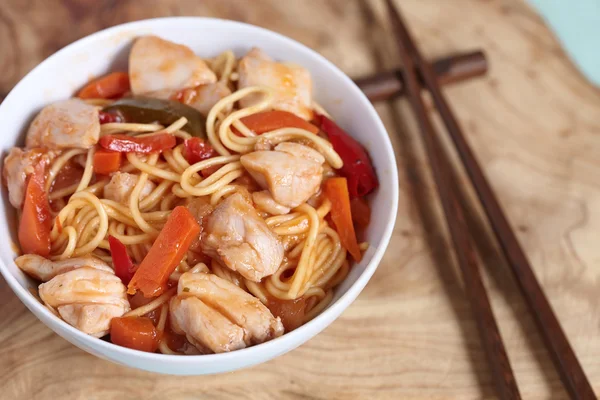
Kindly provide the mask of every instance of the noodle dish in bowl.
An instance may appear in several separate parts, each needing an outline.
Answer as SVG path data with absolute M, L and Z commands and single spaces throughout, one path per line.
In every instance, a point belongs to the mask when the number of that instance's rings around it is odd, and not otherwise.
M 395 162 L 389 141 L 372 107 L 344 75 L 332 66 L 317 68 L 326 60 L 292 41 L 301 50 L 278 52 L 290 40 L 256 27 L 224 21 L 195 18 L 167 18 L 123 25 L 82 40 L 108 42 L 106 53 L 120 59 L 104 68 L 94 67 L 95 76 L 42 103 L 21 129 L 25 140 L 18 145 L 4 145 L 3 170 L 4 208 L 15 217 L 9 233 L 20 249 L 14 252 L 7 281 L 29 308 L 53 329 L 82 348 L 116 362 L 160 372 L 190 374 L 229 370 L 252 364 L 292 349 L 325 327 L 357 296 L 377 265 L 391 234 L 397 199 Z M 185 34 L 194 29 L 193 22 L 248 34 L 247 45 L 227 47 L 228 38 L 204 51 L 200 43 L 187 40 Z M 348 100 L 365 108 L 365 122 L 344 121 L 353 111 L 318 93 L 323 76 L 332 85 L 347 85 Z M 46 61 L 69 51 L 76 54 L 79 41 Z M 178 33 L 167 29 L 177 21 L 183 24 Z M 24 80 L 43 73 L 43 64 Z M 266 350 L 260 357 L 253 357 L 263 345 Z M 212 364 L 192 364 L 201 358 Z M 190 359 L 178 365 L 175 359 Z M 328 74 L 341 82 L 330 81 Z

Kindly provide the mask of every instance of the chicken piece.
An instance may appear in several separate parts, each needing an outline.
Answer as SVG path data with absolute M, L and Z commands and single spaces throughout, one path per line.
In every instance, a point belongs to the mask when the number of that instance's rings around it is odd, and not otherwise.
M 126 287 L 114 273 L 99 269 L 85 266 L 58 275 L 39 286 L 39 294 L 41 299 L 47 307 L 57 311 L 64 320 L 78 329 L 93 336 L 100 337 L 108 333 L 111 319 L 115 317 L 120 317 L 131 309 L 126 294 Z
M 188 198 L 186 202 L 186 206 L 190 212 L 195 218 L 201 228 L 204 226 L 205 220 L 213 211 L 215 207 L 211 204 L 210 200 L 210 196 L 202 196 L 200 197 L 192 197 Z
M 188 104 L 199 111 L 202 115 L 207 116 L 214 105 L 223 98 L 231 94 L 231 91 L 224 82 L 218 82 L 212 84 L 202 85 L 195 90 L 196 94 Z
M 276 109 L 291 112 L 304 119 L 311 120 L 313 116 L 312 103 L 312 79 L 309 72 L 305 68 L 289 63 L 279 63 L 274 61 L 268 55 L 258 48 L 253 48 L 240 60 L 238 68 L 240 89 L 252 86 L 267 86 L 275 91 L 272 107 Z M 261 100 L 262 95 L 257 94 L 244 97 L 240 102 L 242 107 L 252 106 Z
M 125 287 L 120 279 L 111 271 L 107 271 L 86 266 L 65 272 L 56 276 L 46 283 L 42 283 L 39 287 L 40 298 L 48 305 L 54 308 L 68 304 L 79 303 L 110 304 L 128 307 L 129 305 L 127 300 Z
M 138 181 L 139 177 L 137 175 L 126 173 L 117 172 L 112 175 L 110 182 L 104 187 L 104 197 L 111 200 L 124 204 L 128 204 L 131 193 Z M 146 180 L 139 197 L 141 201 L 155 189 L 156 184 L 149 180 Z
M 280 204 L 275 201 L 271 195 L 270 192 L 265 190 L 266 191 L 254 192 L 252 195 L 253 200 L 257 207 L 259 209 L 268 213 L 272 215 L 281 215 L 288 214 L 291 209 Z
M 217 78 L 214 73 L 201 58 L 195 55 L 191 49 L 186 46 L 164 40 L 155 36 L 145 36 L 136 40 L 131 50 L 129 60 L 129 72 L 131 88 L 134 95 L 166 90 L 177 90 L 216 82 Z
M 110 321 L 114 318 L 122 317 L 128 310 L 124 310 L 122 306 L 118 305 L 102 304 L 67 304 L 69 305 L 59 306 L 57 310 L 62 319 L 79 330 L 87 334 L 97 337 L 105 336 L 110 331 Z
M 290 142 L 284 142 L 277 145 L 274 150 L 291 154 L 301 157 L 305 159 L 313 161 L 319 164 L 323 164 L 325 160 L 324 156 L 316 150 L 310 147 L 305 144 Z
M 26 142 L 26 148 L 44 147 L 51 149 L 79 148 L 87 149 L 93 146 L 98 142 L 100 130 L 99 115 L 99 108 L 88 104 L 78 99 L 69 99 L 51 104 L 42 109 L 31 124 L 27 133 Z
M 29 175 L 33 173 L 35 164 L 43 162 L 47 165 L 59 154 L 55 151 L 49 151 L 40 148 L 25 150 L 15 147 L 10 150 L 4 161 L 3 175 L 4 181 L 8 188 L 9 194 L 9 200 L 13 207 L 20 209 L 23 203 L 24 199 L 26 184 L 26 180 Z
M 206 255 L 220 259 L 222 264 L 235 271 L 251 281 L 258 282 L 264 277 L 273 274 L 278 268 L 283 258 L 283 248 L 277 236 L 270 229 L 265 222 L 258 214 L 248 199 L 240 193 L 234 193 L 220 203 L 206 221 L 201 238 L 202 248 Z
M 284 329 L 280 318 L 275 318 L 266 306 L 262 304 L 260 300 L 241 289 L 232 283 L 213 274 L 188 272 L 181 275 L 178 285 L 178 294 L 171 302 L 170 306 L 171 324 L 176 333 L 185 333 L 189 341 L 198 346 L 207 347 L 216 353 L 234 350 L 270 340 L 283 334 Z
M 191 296 L 175 296 L 170 303 L 170 312 L 171 326 L 174 332 L 180 334 L 185 334 L 188 341 L 198 348 L 202 349 L 206 347 L 216 353 L 227 352 L 244 348 L 246 345 L 243 339 L 244 333 L 243 329 L 229 321 L 227 318 L 208 306 L 198 298 Z
M 214 210 L 214 206 L 210 202 L 210 196 L 203 196 L 201 197 L 189 197 L 186 203 L 186 206 L 190 212 L 194 217 L 199 225 L 201 229 L 200 233 L 196 239 L 192 241 L 192 242 L 188 250 L 198 254 L 202 251 L 201 247 L 201 243 L 200 236 L 204 228 L 204 224 L 206 219 Z
M 318 191 L 322 180 L 324 157 L 318 152 L 310 147 L 295 143 L 281 143 L 272 151 L 257 151 L 243 155 L 240 160 L 243 166 L 258 183 L 261 187 L 269 190 L 275 202 L 286 207 L 294 208 L 305 202 Z
M 217 82 L 199 86 L 195 88 L 188 88 L 182 91 L 181 90 L 165 89 L 154 91 L 144 94 L 145 96 L 155 98 L 166 100 L 171 100 L 175 98 L 185 104 L 198 110 L 203 116 L 207 117 L 210 111 L 215 104 L 223 98 L 231 94 L 231 91 L 224 82 Z M 178 96 L 182 93 L 182 97 Z
M 249 345 L 261 343 L 283 334 L 283 327 L 280 319 L 274 317 L 267 307 L 257 298 L 232 283 L 213 274 L 203 273 L 183 273 L 178 283 L 178 294 L 188 294 L 196 297 L 223 315 L 230 321 L 244 329 L 244 341 Z
M 46 282 L 60 274 L 82 267 L 88 267 L 113 273 L 113 269 L 105 262 L 98 258 L 90 255 L 58 261 L 52 261 L 38 255 L 32 254 L 28 254 L 18 257 L 15 261 L 16 265 L 22 270 L 35 279 Z

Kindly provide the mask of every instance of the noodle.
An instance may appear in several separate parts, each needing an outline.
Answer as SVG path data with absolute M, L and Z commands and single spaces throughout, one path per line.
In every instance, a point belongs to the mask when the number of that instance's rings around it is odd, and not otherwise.
M 163 303 L 161 308 L 159 320 L 156 327 L 157 327 L 157 330 L 161 335 L 163 331 L 164 332 L 167 316 L 168 311 L 168 307 L 167 303 Z
M 79 184 L 74 192 L 79 192 L 87 188 L 92 178 L 93 170 L 93 158 L 95 150 L 92 146 L 88 152 L 86 160 L 84 172 Z

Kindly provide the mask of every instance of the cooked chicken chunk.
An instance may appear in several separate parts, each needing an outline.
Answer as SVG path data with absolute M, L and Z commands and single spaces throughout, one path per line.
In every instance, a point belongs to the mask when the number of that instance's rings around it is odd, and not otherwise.
M 200 197 L 192 197 L 188 198 L 186 202 L 186 206 L 190 212 L 194 217 L 200 226 L 203 227 L 205 222 L 205 218 L 209 216 L 213 211 L 215 207 L 211 204 L 210 200 L 210 196 L 202 196 Z
M 80 148 L 86 149 L 92 147 L 98 142 L 100 130 L 99 115 L 98 107 L 90 105 L 79 99 L 69 99 L 51 104 L 42 109 L 31 124 L 27 133 L 26 144 L 28 148 L 44 147 L 51 149 Z
M 55 151 L 48 151 L 39 148 L 27 150 L 15 147 L 11 149 L 4 161 L 3 175 L 4 181 L 8 188 L 10 202 L 15 208 L 20 209 L 23 203 L 25 192 L 26 179 L 34 170 L 34 166 L 42 161 L 48 165 L 59 153 Z
M 204 229 L 204 225 L 207 218 L 214 210 L 214 206 L 210 202 L 210 196 L 203 196 L 201 197 L 189 197 L 186 203 L 186 206 L 190 212 L 194 217 L 198 223 L 201 229 L 201 234 Z M 197 238 L 193 241 L 189 248 L 189 250 L 197 253 L 201 252 L 201 246 L 200 233 Z
M 114 318 L 122 317 L 129 309 L 125 309 L 122 305 L 100 304 L 66 304 L 68 305 L 59 306 L 57 310 L 62 319 L 79 330 L 87 334 L 97 337 L 101 337 L 109 333 L 110 327 L 110 321 Z
M 257 207 L 259 209 L 268 213 L 272 215 L 282 215 L 286 214 L 290 212 L 290 208 L 282 205 L 276 202 L 271 195 L 270 192 L 265 190 L 266 191 L 254 192 L 252 195 L 253 200 Z
M 181 277 L 178 284 L 178 295 L 171 303 L 171 312 L 172 324 L 178 333 L 185 333 L 191 343 L 196 342 L 216 352 L 230 351 L 270 340 L 283 334 L 283 326 L 279 318 L 275 318 L 269 310 L 258 299 L 231 283 L 213 274 L 201 273 L 184 273 Z
M 110 182 L 104 187 L 104 197 L 111 200 L 124 204 L 128 204 L 131 193 L 133 190 L 139 179 L 137 175 L 126 173 L 117 172 L 112 175 Z M 140 193 L 140 200 L 144 199 L 147 196 L 155 189 L 156 185 L 151 181 L 147 179 Z
M 196 94 L 188 104 L 192 107 L 195 108 L 206 117 L 214 105 L 223 98 L 231 94 L 231 91 L 224 82 L 218 82 L 212 84 L 202 85 L 195 90 Z
M 166 100 L 171 100 L 177 97 L 177 100 L 196 109 L 206 117 L 214 105 L 223 98 L 231 94 L 231 91 L 224 82 L 217 82 L 198 86 L 194 88 L 188 88 L 184 90 L 164 89 L 145 93 L 144 96 Z M 182 97 L 178 97 L 181 93 Z
M 178 294 L 186 293 L 195 296 L 225 316 L 231 321 L 244 329 L 244 339 L 247 344 L 261 343 L 283 334 L 283 329 L 280 319 L 274 317 L 266 306 L 258 299 L 232 283 L 213 274 L 203 273 L 184 273 L 178 283 Z
M 113 273 L 113 269 L 105 262 L 93 256 L 89 255 L 82 257 L 72 258 L 60 261 L 52 261 L 38 255 L 32 254 L 28 254 L 18 257 L 15 261 L 16 265 L 30 276 L 43 282 L 47 282 L 58 275 L 82 267 L 88 267 Z
M 48 305 L 55 308 L 66 304 L 79 303 L 110 304 L 125 306 L 128 305 L 126 294 L 125 287 L 119 278 L 111 272 L 86 266 L 65 272 L 56 276 L 49 281 L 40 285 L 39 290 L 41 299 Z
M 294 208 L 305 202 L 318 191 L 322 180 L 324 156 L 307 146 L 295 143 L 281 143 L 272 151 L 257 151 L 243 155 L 240 160 L 243 166 L 258 183 L 262 187 L 269 190 L 275 202 L 287 207 Z
M 242 328 L 235 325 L 222 315 L 208 306 L 198 298 L 190 296 L 175 296 L 170 303 L 170 310 L 171 326 L 176 333 L 181 334 L 185 334 L 189 342 L 199 348 L 206 347 L 216 353 L 227 352 L 244 348 L 246 345 L 243 339 L 244 332 Z
M 255 209 L 245 196 L 239 193 L 234 193 L 220 203 L 209 217 L 204 225 L 204 231 L 201 238 L 203 252 L 212 257 L 218 257 L 224 265 L 250 280 L 257 282 L 266 276 L 273 274 L 278 268 L 283 258 L 283 248 L 278 238 L 258 215 Z
M 39 295 L 45 305 L 57 311 L 65 321 L 87 334 L 100 337 L 108 333 L 110 326 L 110 322 L 112 318 L 121 316 L 130 310 L 126 294 L 126 288 L 118 277 L 111 272 L 86 266 L 57 275 L 49 281 L 39 286 Z
M 164 40 L 155 36 L 145 36 L 136 40 L 131 50 L 129 60 L 129 70 L 131 89 L 134 95 L 143 94 L 167 89 L 177 90 L 216 82 L 216 75 L 201 58 L 195 55 L 191 49 L 186 46 Z
M 313 115 L 312 106 L 312 80 L 310 74 L 305 68 L 289 63 L 279 63 L 274 61 L 260 49 L 254 48 L 240 60 L 238 68 L 240 89 L 252 86 L 265 86 L 275 90 L 273 109 L 289 111 L 307 120 L 311 120 Z M 240 102 L 243 107 L 248 107 L 260 101 L 260 95 L 252 95 L 244 98 Z

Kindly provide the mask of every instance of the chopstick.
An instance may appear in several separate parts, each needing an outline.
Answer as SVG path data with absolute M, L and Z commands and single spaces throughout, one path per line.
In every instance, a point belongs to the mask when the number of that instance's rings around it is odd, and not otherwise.
M 440 148 L 435 139 L 434 129 L 421 96 L 421 89 L 415 69 L 414 63 L 409 54 L 409 50 L 404 40 L 398 39 L 398 45 L 400 56 L 404 65 L 404 80 L 408 99 L 417 119 L 418 124 L 422 133 L 427 155 L 444 213 L 448 229 L 454 245 L 455 252 L 462 274 L 465 286 L 465 290 L 475 318 L 482 343 L 491 368 L 491 374 L 496 386 L 498 393 L 502 399 L 520 399 L 520 395 L 496 321 L 481 277 L 476 254 L 470 239 L 464 213 L 452 188 L 452 178 L 449 172 L 450 168 L 443 161 Z M 401 23 L 399 17 L 395 15 L 392 3 L 388 0 L 387 2 L 396 34 L 400 39 Z
M 528 260 L 515 235 L 495 195 L 486 179 L 451 110 L 441 91 L 431 67 L 421 55 L 402 20 L 398 10 L 394 8 L 391 0 L 386 0 L 391 16 L 402 58 L 406 68 L 407 88 L 411 88 L 411 100 L 420 121 L 421 129 L 426 142 L 433 141 L 433 131 L 420 99 L 418 82 L 413 68 L 417 68 L 426 87 L 429 91 L 459 154 L 460 158 L 473 185 L 499 243 L 531 312 L 564 384 L 571 398 L 576 399 L 596 399 L 594 392 L 536 277 Z M 511 395 L 512 385 L 503 386 L 497 379 L 496 383 L 499 394 L 504 398 Z M 495 364 L 503 364 L 505 353 L 499 361 L 490 360 L 494 374 Z M 432 154 L 431 143 L 427 146 Z M 516 391 L 512 395 L 519 395 Z
M 487 72 L 488 66 L 487 60 L 483 51 L 470 51 L 472 52 L 455 54 L 450 56 L 433 61 L 433 67 L 436 78 L 441 85 L 444 85 L 463 81 L 475 77 L 483 75 Z M 355 79 L 355 83 L 360 87 L 370 101 L 379 101 L 391 99 L 405 94 L 405 86 L 402 75 L 403 73 L 401 69 L 379 73 L 369 76 Z

